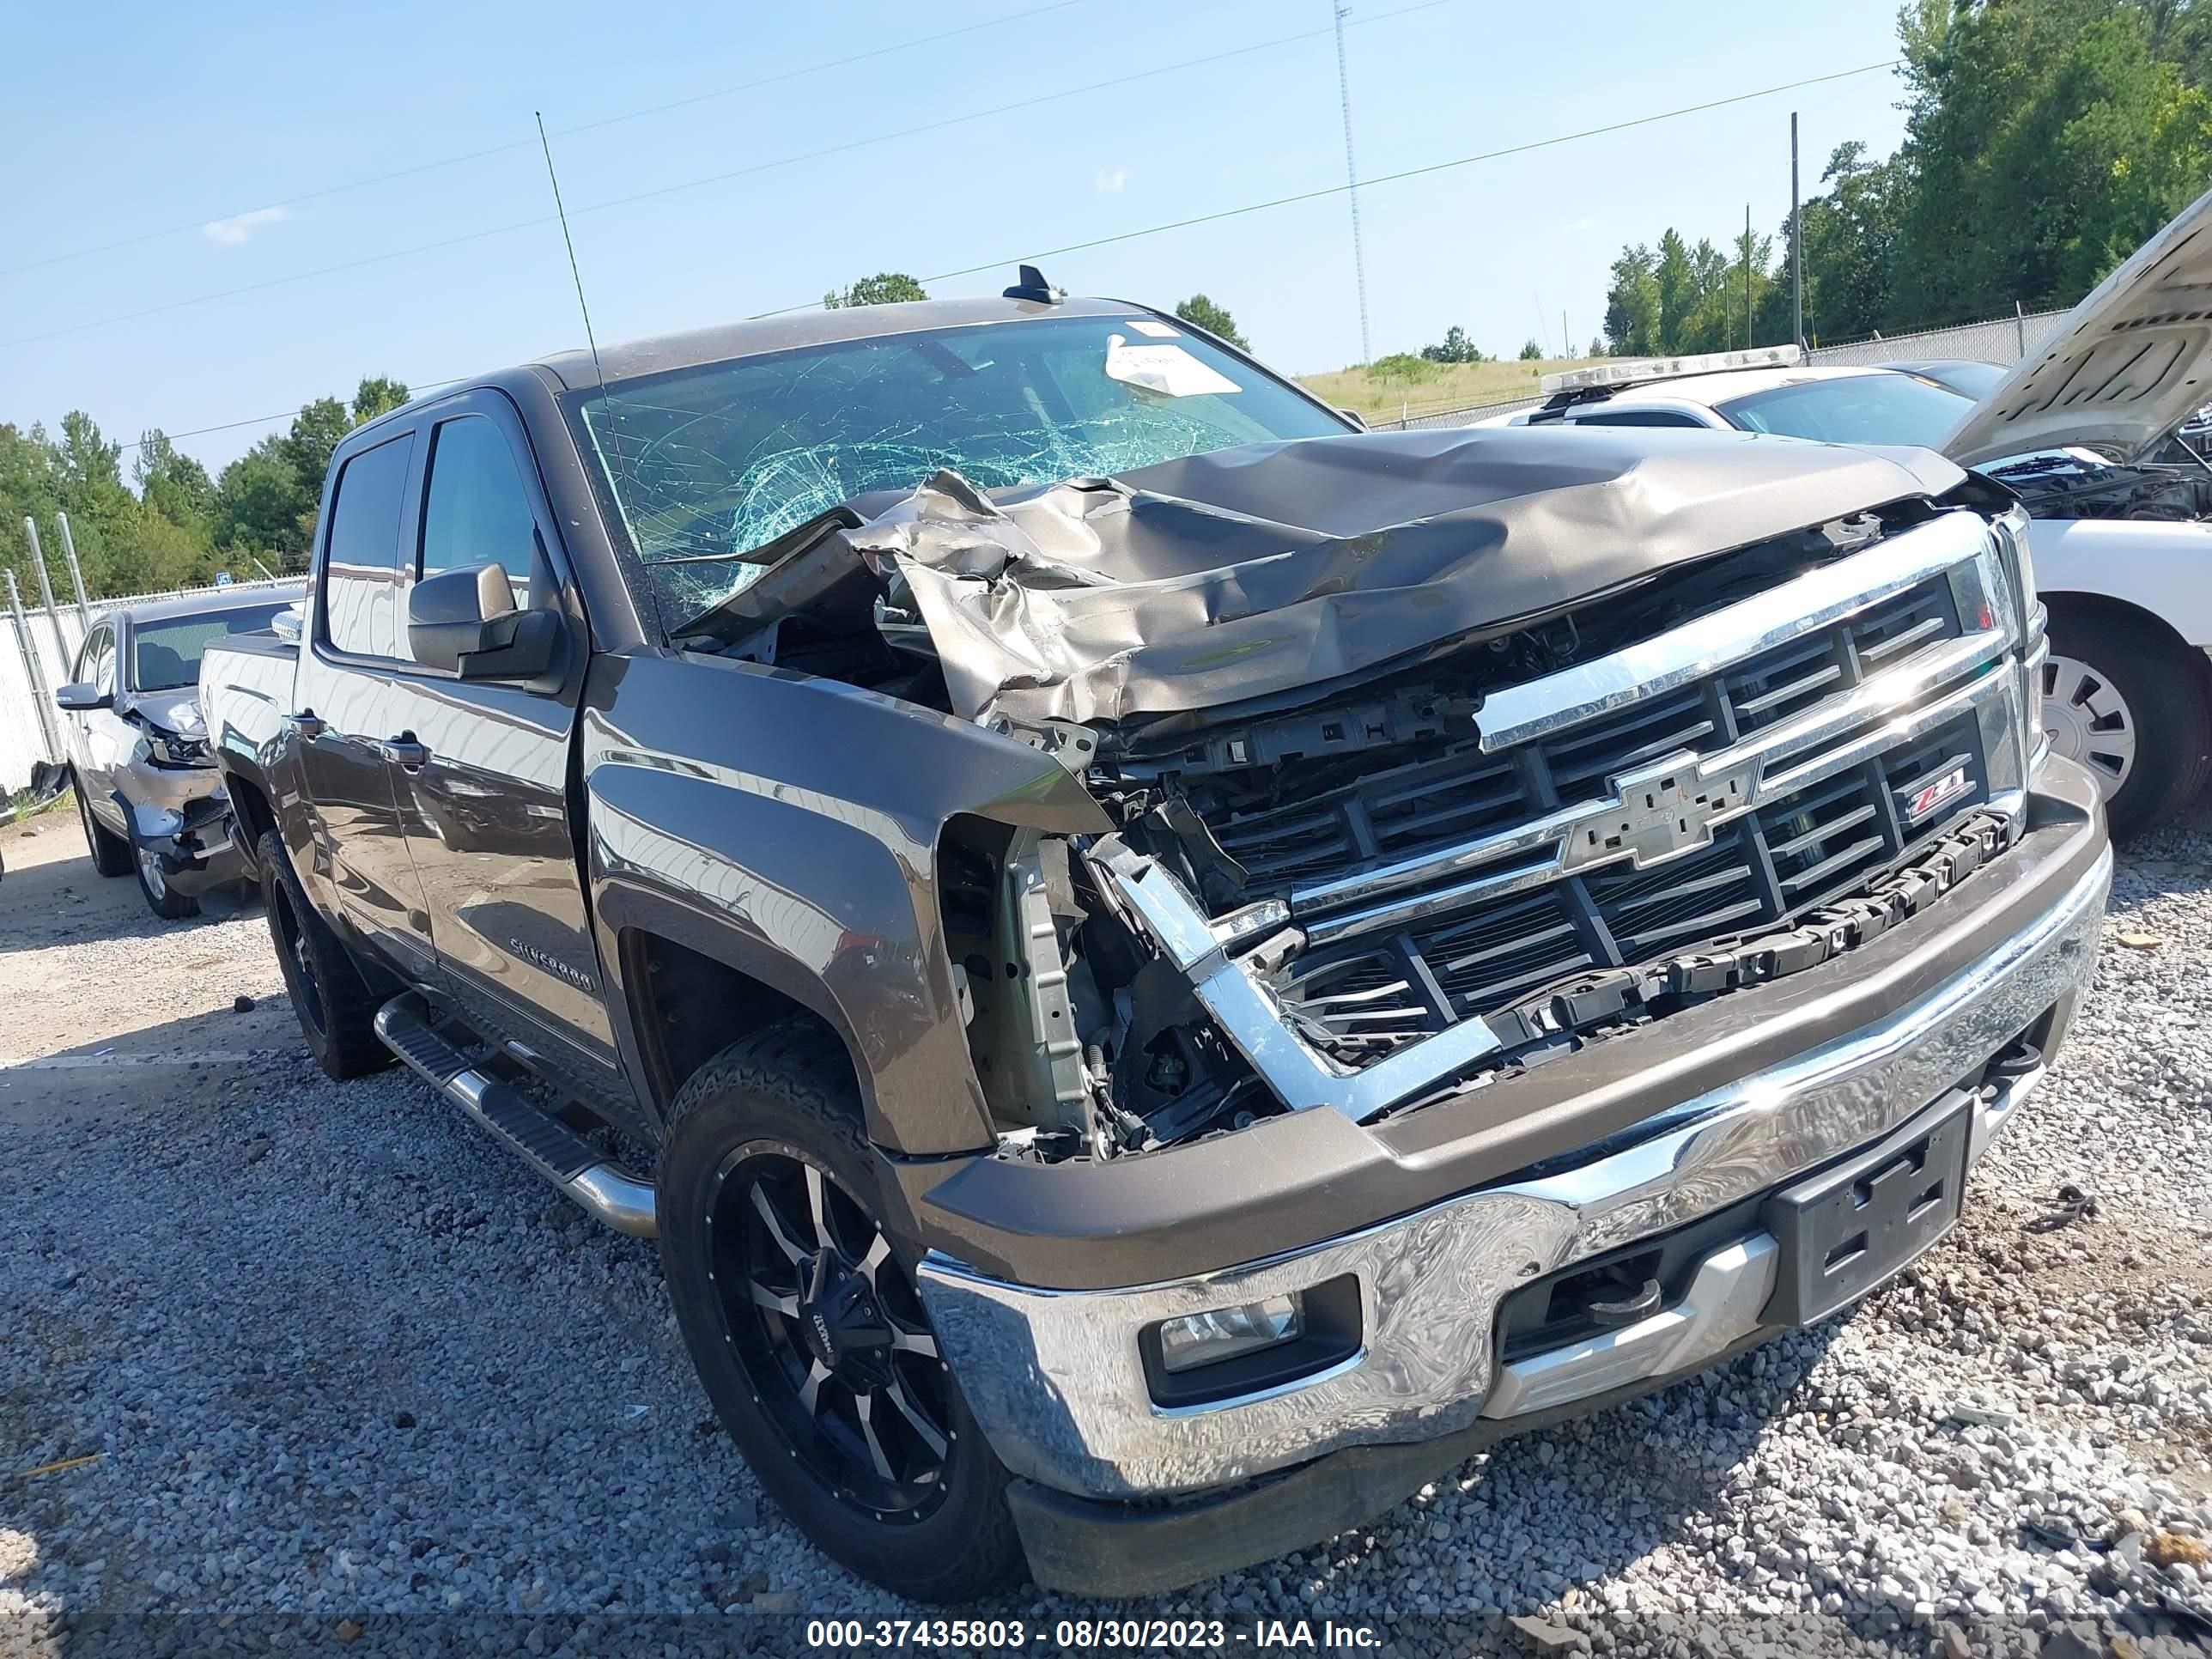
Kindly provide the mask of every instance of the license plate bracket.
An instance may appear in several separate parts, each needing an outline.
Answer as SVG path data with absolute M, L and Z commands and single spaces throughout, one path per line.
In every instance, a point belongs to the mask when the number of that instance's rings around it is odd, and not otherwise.
M 1767 1199 L 1761 1206 L 1761 1222 L 1780 1246 L 1779 1273 L 1762 1322 L 1802 1326 L 1825 1317 L 1887 1280 L 1950 1230 L 1960 1215 L 1974 1099 L 1958 1089 L 1935 1103 L 1866 1152 L 1806 1178 Z

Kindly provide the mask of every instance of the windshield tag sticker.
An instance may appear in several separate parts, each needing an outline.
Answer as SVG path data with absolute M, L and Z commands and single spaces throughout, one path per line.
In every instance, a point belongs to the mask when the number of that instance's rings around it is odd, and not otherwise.
M 1242 387 L 1176 344 L 1130 346 L 1119 333 L 1109 335 L 1104 370 L 1109 378 L 1143 390 L 1177 398 L 1206 394 L 1237 393 Z
M 1131 318 L 1127 319 L 1129 325 L 1138 332 L 1149 337 L 1168 339 L 1179 338 L 1178 331 L 1167 325 L 1152 319 Z

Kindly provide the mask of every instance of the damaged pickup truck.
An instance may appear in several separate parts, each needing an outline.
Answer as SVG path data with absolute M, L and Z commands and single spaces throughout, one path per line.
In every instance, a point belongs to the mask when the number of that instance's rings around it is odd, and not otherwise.
M 835 310 L 550 358 L 412 404 L 348 435 L 330 471 L 301 641 L 248 636 L 210 648 L 202 688 L 216 754 L 257 850 L 274 937 L 308 1045 L 336 1077 L 400 1058 L 550 1181 L 618 1229 L 658 1236 L 675 1310 L 707 1393 L 770 1494 L 826 1552 L 899 1592 L 960 1601 L 1016 1578 L 1092 1593 L 1159 1591 L 1311 1543 L 1378 1513 L 1492 1439 L 1656 1387 L 1854 1301 L 1946 1232 L 1975 1162 L 2045 1072 L 2090 975 L 2112 866 L 2094 782 L 2048 750 L 2030 714 L 2045 641 L 2020 509 L 2007 491 L 1932 454 L 1656 430 L 1364 432 L 1225 344 L 1139 305 L 1065 299 L 1030 272 L 1005 298 Z

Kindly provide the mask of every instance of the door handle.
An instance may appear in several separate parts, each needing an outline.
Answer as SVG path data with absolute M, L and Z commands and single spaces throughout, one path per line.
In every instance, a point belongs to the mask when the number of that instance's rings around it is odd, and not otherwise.
M 412 733 L 403 733 L 398 736 L 383 740 L 377 747 L 386 762 L 398 765 L 404 769 L 415 770 L 427 764 L 432 755 L 429 748 L 415 738 Z
M 312 710 L 303 710 L 286 715 L 286 721 L 298 737 L 311 740 L 323 735 L 327 729 L 325 722 L 315 715 Z

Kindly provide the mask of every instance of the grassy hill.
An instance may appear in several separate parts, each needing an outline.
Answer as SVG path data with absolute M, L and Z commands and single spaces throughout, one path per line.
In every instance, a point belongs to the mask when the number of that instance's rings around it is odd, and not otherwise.
M 1354 409 L 1366 418 L 1397 418 L 1402 408 L 1413 413 L 1506 401 L 1537 396 L 1539 375 L 1585 365 L 1593 359 L 1485 362 L 1478 363 L 1425 365 L 1430 373 L 1419 380 L 1379 379 L 1366 367 L 1299 376 L 1301 383 L 1336 407 Z

